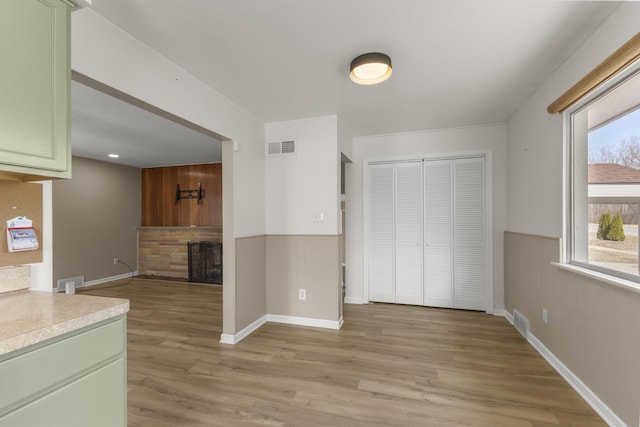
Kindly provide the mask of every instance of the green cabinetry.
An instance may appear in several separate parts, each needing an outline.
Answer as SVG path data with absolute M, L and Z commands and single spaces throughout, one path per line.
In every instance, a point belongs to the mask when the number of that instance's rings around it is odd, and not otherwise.
M 0 376 L 2 383 L 0 390 L 0 427 L 30 427 L 34 426 L 63 427 L 111 427 L 127 425 L 126 378 L 126 318 L 122 315 L 117 317 L 0 357 Z
M 71 177 L 70 114 L 70 14 L 74 3 L 67 0 L 3 0 L 0 20 L 0 171 L 23 176 L 65 178 Z

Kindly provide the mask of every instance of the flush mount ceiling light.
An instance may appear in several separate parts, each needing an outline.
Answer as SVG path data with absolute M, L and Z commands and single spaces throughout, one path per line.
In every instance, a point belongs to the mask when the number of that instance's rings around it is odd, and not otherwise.
M 108 157 L 112 158 L 116 159 L 114 158 L 119 158 L 119 155 L 114 153 L 110 154 L 108 154 Z
M 350 77 L 353 82 L 364 85 L 371 85 L 380 83 L 388 79 L 392 73 L 392 69 L 391 60 L 389 56 L 383 53 L 379 53 L 368 53 L 358 56 L 351 62 L 350 71 Z

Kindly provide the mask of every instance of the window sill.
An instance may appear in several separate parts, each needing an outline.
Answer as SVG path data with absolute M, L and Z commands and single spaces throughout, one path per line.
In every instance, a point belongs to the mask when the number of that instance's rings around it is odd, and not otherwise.
M 640 294 L 640 284 L 632 281 L 620 278 L 596 271 L 570 264 L 564 264 L 555 262 L 551 262 L 552 265 L 561 269 L 579 274 L 580 275 L 596 280 L 636 293 Z

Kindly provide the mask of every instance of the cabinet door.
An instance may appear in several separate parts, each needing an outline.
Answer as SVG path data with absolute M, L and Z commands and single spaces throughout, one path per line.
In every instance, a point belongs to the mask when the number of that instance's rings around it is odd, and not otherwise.
M 0 92 L 3 96 L 0 100 L 0 170 L 44 176 L 70 177 L 69 112 L 69 94 L 70 78 L 69 55 L 69 28 L 70 6 L 62 0 L 5 0 L 0 18 L 0 76 Z
M 424 286 L 424 305 L 439 307 L 453 307 L 453 204 L 453 162 L 449 160 L 424 161 L 424 246 L 424 267 L 425 271 Z
M 395 271 L 396 303 L 423 305 L 422 264 L 422 225 L 423 221 L 422 202 L 422 161 L 415 162 L 399 163 L 395 165 Z
M 370 165 L 369 170 L 369 274 L 368 280 L 370 301 L 387 302 L 395 302 L 394 261 L 394 164 L 383 164 L 381 165 Z
M 455 160 L 455 203 L 454 220 L 455 228 L 454 233 L 455 297 L 455 308 L 478 310 L 485 310 L 486 268 L 486 251 L 485 164 L 484 158 L 471 158 Z

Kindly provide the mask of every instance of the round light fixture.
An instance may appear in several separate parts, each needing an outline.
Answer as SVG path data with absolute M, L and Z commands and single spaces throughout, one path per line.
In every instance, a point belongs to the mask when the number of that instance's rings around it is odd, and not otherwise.
M 358 56 L 351 62 L 350 71 L 350 77 L 353 82 L 364 85 L 371 85 L 380 83 L 388 79 L 392 73 L 392 69 L 391 60 L 389 56 L 383 53 L 376 53 L 368 53 Z
M 116 159 L 114 158 L 119 158 L 119 155 L 114 153 L 110 153 L 112 154 L 108 154 L 108 157 L 112 158 Z

